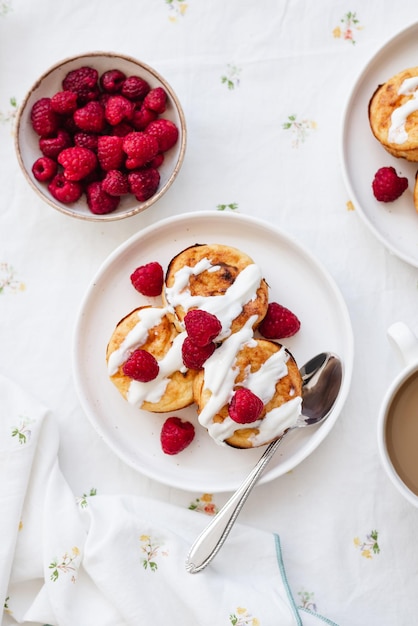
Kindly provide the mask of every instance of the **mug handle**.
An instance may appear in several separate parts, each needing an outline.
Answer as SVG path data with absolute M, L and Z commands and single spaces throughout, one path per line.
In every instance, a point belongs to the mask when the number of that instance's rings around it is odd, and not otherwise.
M 403 366 L 408 366 L 418 362 L 418 338 L 404 322 L 397 322 L 388 327 L 387 334 L 388 338 L 391 345 Z

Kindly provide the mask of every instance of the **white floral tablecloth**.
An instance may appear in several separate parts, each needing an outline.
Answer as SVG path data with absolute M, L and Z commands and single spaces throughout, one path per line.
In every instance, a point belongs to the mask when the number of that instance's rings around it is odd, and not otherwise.
M 280 536 L 288 583 L 300 612 L 324 615 L 339 626 L 405 626 L 416 623 L 418 545 L 415 539 L 418 512 L 400 497 L 384 475 L 377 454 L 376 419 L 382 395 L 399 368 L 386 341 L 386 327 L 401 319 L 417 331 L 418 271 L 387 251 L 361 220 L 342 180 L 339 146 L 343 110 L 353 82 L 375 51 L 397 32 L 418 20 L 418 5 L 412 0 L 354 2 L 265 0 L 259 3 L 234 0 L 156 0 L 152 2 L 59 0 L 0 0 L 0 372 L 48 408 L 59 429 L 58 459 L 63 478 L 78 507 L 98 512 L 106 498 L 137 497 L 168 504 L 198 517 L 200 527 L 222 506 L 229 494 L 192 493 L 158 483 L 126 466 L 106 447 L 83 414 L 75 389 L 71 367 L 73 329 L 80 303 L 94 273 L 115 247 L 146 226 L 174 214 L 204 210 L 236 212 L 261 218 L 293 236 L 323 263 L 338 284 L 349 309 L 355 338 L 354 374 L 348 400 L 331 434 L 311 456 L 285 476 L 257 488 L 239 519 L 246 528 Z M 36 78 L 59 59 L 94 50 L 111 50 L 134 56 L 156 68 L 172 85 L 184 108 L 189 134 L 185 161 L 175 184 L 154 208 L 128 220 L 101 225 L 71 219 L 54 211 L 35 196 L 19 170 L 14 147 L 14 122 L 19 105 Z M 31 412 L 4 415 L 0 407 L 1 422 L 12 426 L 1 430 L 1 519 L 6 520 L 12 500 L 26 497 L 11 472 L 10 449 L 31 445 Z M 264 626 L 281 622 L 258 614 L 244 588 L 241 599 L 235 594 L 220 624 Z M 14 543 L 19 544 L 20 579 L 30 572 L 38 552 L 29 544 L 26 563 L 23 536 L 26 521 L 22 516 L 14 530 L 1 525 L 4 560 L 13 561 Z M 80 583 L 71 566 L 78 556 L 76 543 L 50 556 L 49 582 L 75 586 Z M 25 593 L 14 596 L 4 568 L 3 625 L 20 623 Z M 150 570 L 155 579 L 155 598 L 148 589 L 146 601 L 159 603 L 164 592 L 158 569 Z M 138 540 L 138 553 L 147 554 L 154 538 L 146 532 Z M 168 614 L 169 622 L 184 625 L 181 614 Z M 248 561 L 248 580 L 254 574 Z

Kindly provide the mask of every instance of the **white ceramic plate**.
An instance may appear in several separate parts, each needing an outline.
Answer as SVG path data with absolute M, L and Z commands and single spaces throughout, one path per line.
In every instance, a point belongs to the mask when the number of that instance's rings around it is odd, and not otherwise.
M 341 144 L 343 173 L 348 190 L 356 209 L 374 234 L 390 251 L 411 265 L 418 267 L 418 214 L 415 209 L 412 195 L 418 164 L 410 163 L 403 159 L 398 159 L 390 155 L 372 135 L 368 119 L 368 104 L 376 88 L 400 71 L 418 64 L 418 22 L 401 31 L 378 50 L 363 70 L 353 86 L 343 117 L 342 138 Z M 375 200 L 371 186 L 376 171 L 382 166 L 393 166 L 399 174 L 408 178 L 409 188 L 396 202 L 384 204 Z
M 302 322 L 298 334 L 284 342 L 300 365 L 319 352 L 331 350 L 342 358 L 344 369 L 342 389 L 332 414 L 320 427 L 294 431 L 282 445 L 262 479 L 266 482 L 292 469 L 310 454 L 327 435 L 336 421 L 348 393 L 352 372 L 353 350 L 352 329 L 344 301 L 330 276 L 307 251 L 269 224 L 234 213 L 202 212 L 186 214 L 164 220 L 136 234 L 112 253 L 94 278 L 83 301 L 76 326 L 74 348 L 74 376 L 81 404 L 92 423 L 107 444 L 125 462 L 140 472 L 163 483 L 189 491 L 216 492 L 234 490 L 256 462 L 263 449 L 239 450 L 217 445 L 197 422 L 195 407 L 190 407 L 177 413 L 197 426 L 195 439 L 187 449 L 174 456 L 165 455 L 160 448 L 159 433 L 167 414 L 153 414 L 133 408 L 122 397 L 108 378 L 105 360 L 106 346 L 116 324 L 134 308 L 146 303 L 157 303 L 160 299 L 146 299 L 133 289 L 129 276 L 138 265 L 157 260 L 166 268 L 171 258 L 185 248 L 196 243 L 221 243 L 233 245 L 248 253 L 261 268 L 270 288 L 270 301 L 275 300 L 293 310 Z

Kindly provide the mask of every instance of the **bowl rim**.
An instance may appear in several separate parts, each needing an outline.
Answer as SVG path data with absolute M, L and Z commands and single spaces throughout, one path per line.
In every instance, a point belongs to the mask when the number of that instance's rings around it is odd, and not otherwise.
M 14 132 L 14 143 L 18 161 L 25 178 L 31 187 L 42 200 L 61 213 L 77 219 L 101 222 L 115 221 L 139 214 L 157 202 L 171 186 L 180 170 L 184 160 L 187 141 L 187 130 L 184 110 L 174 90 L 164 77 L 156 70 L 146 63 L 130 55 L 113 51 L 97 51 L 86 52 L 66 57 L 55 63 L 42 73 L 40 77 L 36 80 L 28 90 L 18 109 L 16 117 Z M 167 92 L 177 112 L 180 122 L 180 142 L 178 158 L 170 175 L 164 185 L 150 198 L 144 202 L 140 202 L 132 208 L 119 213 L 95 214 L 83 214 L 54 202 L 53 198 L 48 196 L 39 189 L 30 176 L 22 157 L 19 138 L 22 121 L 29 100 L 34 92 L 48 76 L 61 67 L 77 60 L 81 60 L 92 57 L 107 57 L 111 59 L 122 59 L 141 67 L 159 81 Z

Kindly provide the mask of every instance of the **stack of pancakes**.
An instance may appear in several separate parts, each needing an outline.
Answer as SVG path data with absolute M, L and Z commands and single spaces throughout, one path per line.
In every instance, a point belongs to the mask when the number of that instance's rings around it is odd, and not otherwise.
M 268 308 L 268 286 L 261 274 L 261 270 L 247 254 L 233 247 L 220 244 L 196 244 L 182 251 L 171 260 L 166 273 L 161 306 L 139 306 L 118 323 L 108 343 L 106 356 L 110 378 L 124 398 L 139 408 L 156 413 L 174 411 L 196 403 L 200 422 L 217 442 L 240 448 L 256 447 L 270 442 L 294 422 L 300 411 L 302 382 L 295 359 L 284 347 L 273 341 L 255 337 L 255 333 Z M 199 308 L 214 314 L 221 321 L 222 329 L 215 341 L 217 348 L 200 371 L 189 370 L 183 365 L 181 350 L 186 335 L 184 320 L 188 310 Z M 228 415 L 228 404 L 237 387 L 255 385 L 255 393 L 264 401 L 264 410 L 258 421 L 252 424 L 237 424 Z M 156 379 L 143 384 L 123 374 L 123 365 L 133 351 L 140 348 L 149 351 L 157 360 L 160 370 Z

